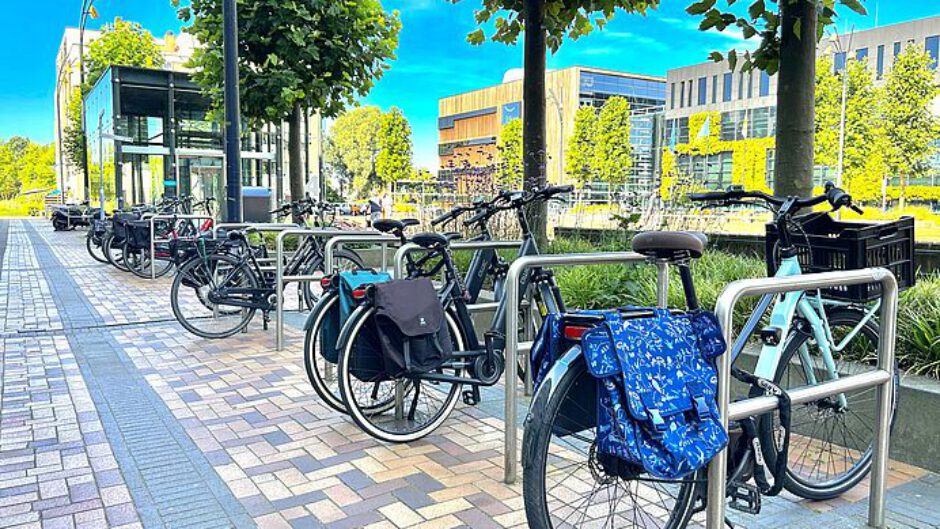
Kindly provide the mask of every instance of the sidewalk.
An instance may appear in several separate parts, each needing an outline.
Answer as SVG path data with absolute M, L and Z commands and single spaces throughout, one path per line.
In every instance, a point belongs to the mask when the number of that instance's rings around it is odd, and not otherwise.
M 306 378 L 301 355 L 302 335 L 296 326 L 287 326 L 285 352 L 274 351 L 274 331 L 262 331 L 259 317 L 246 335 L 211 342 L 186 333 L 174 320 L 169 305 L 170 278 L 146 281 L 94 261 L 85 253 L 83 232 L 55 233 L 46 221 L 0 221 L 0 352 L 0 528 L 183 527 L 460 527 L 525 527 L 521 487 L 502 484 L 502 448 L 501 389 L 487 391 L 481 407 L 460 407 L 436 434 L 409 445 L 382 445 L 361 432 L 350 420 L 319 403 Z M 824 528 L 864 527 L 867 489 L 860 487 L 845 498 L 819 504 L 786 497 L 768 500 L 760 517 L 734 517 L 740 527 Z M 889 499 L 891 527 L 940 527 L 940 477 L 910 466 L 893 463 Z

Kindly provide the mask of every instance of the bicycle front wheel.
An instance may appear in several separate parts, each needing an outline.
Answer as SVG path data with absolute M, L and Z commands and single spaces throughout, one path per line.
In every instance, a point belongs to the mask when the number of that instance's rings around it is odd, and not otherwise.
M 399 443 L 415 441 L 431 433 L 447 419 L 457 403 L 462 385 L 452 381 L 430 381 L 415 377 L 390 378 L 386 376 L 378 336 L 373 332 L 375 308 L 362 308 L 354 312 L 342 329 L 339 361 L 339 391 L 348 412 L 358 426 L 373 437 L 386 442 Z M 464 351 L 466 341 L 457 322 L 449 312 L 445 312 L 445 320 L 449 327 L 454 351 Z M 443 367 L 436 372 L 456 377 L 462 375 L 461 367 Z M 401 398 L 396 406 L 396 392 Z
M 596 380 L 588 373 L 583 356 L 579 355 L 557 381 L 549 380 L 544 383 L 555 385 L 553 392 L 541 391 L 536 395 L 525 422 L 523 441 L 523 496 L 528 523 L 533 529 L 593 527 L 683 529 L 693 515 L 698 477 L 697 473 L 682 480 L 659 480 L 639 470 L 614 474 L 604 469 L 596 453 Z
M 171 304 L 174 315 L 184 328 L 201 337 L 213 339 L 229 337 L 244 329 L 252 319 L 257 309 L 253 305 L 253 293 L 259 291 L 258 281 L 248 266 L 228 255 L 215 254 L 204 257 L 193 258 L 180 269 L 175 278 L 171 290 Z
M 94 230 L 89 230 L 89 231 L 86 237 L 86 249 L 89 255 L 94 259 L 99 262 L 107 264 L 109 262 L 103 246 L 103 237 L 96 237 L 94 234 Z
M 339 329 L 331 328 L 339 325 L 339 295 L 334 292 L 322 297 L 314 308 L 311 317 L 313 321 L 309 328 L 305 330 L 304 353 L 305 368 L 312 386 L 320 398 L 331 408 L 342 413 L 347 413 L 346 407 L 339 392 L 336 342 Z
M 792 407 L 788 470 L 785 485 L 790 492 L 806 499 L 825 500 L 839 496 L 858 484 L 870 471 L 877 423 L 876 406 L 876 387 L 853 391 Z M 839 352 L 833 351 L 834 375 L 826 368 L 817 342 L 805 333 L 793 330 L 785 347 L 773 381 L 786 391 L 872 370 L 878 349 L 879 326 L 873 319 L 861 325 L 864 315 L 861 310 L 839 309 L 831 312 L 828 317 L 834 344 L 841 344 L 854 330 L 858 331 Z M 776 464 L 778 441 L 775 432 L 779 423 L 779 413 L 761 416 L 758 425 L 764 457 L 771 469 Z M 891 413 L 891 424 L 897 411 L 897 392 L 895 388 Z M 899 375 L 895 365 L 895 381 Z

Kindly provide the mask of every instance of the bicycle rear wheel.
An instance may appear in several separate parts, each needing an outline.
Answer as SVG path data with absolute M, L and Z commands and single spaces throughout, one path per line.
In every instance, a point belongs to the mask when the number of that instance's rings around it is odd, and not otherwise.
M 333 358 L 336 345 L 335 341 L 337 337 L 332 333 L 325 333 L 324 328 L 328 325 L 327 320 L 332 318 L 338 321 L 339 297 L 337 293 L 333 292 L 322 297 L 313 309 L 311 326 L 305 331 L 304 352 L 305 369 L 312 386 L 320 398 L 331 408 L 342 413 L 348 413 L 339 391 L 337 358 Z M 325 353 L 327 348 L 331 350 L 329 359 Z
M 552 390 L 537 393 L 525 422 L 523 441 L 523 497 L 529 527 L 536 529 L 568 527 L 598 527 L 680 529 L 686 527 L 693 513 L 698 481 L 703 478 L 704 471 L 680 480 L 660 480 L 639 471 L 611 475 L 600 463 L 595 451 L 596 439 L 596 380 L 588 373 L 583 356 L 578 355 L 559 379 L 544 382 L 552 385 Z
M 792 407 L 790 452 L 785 487 L 792 493 L 811 500 L 827 500 L 841 495 L 862 481 L 870 470 L 876 423 L 876 387 L 844 393 L 844 401 L 835 396 Z M 823 363 L 817 343 L 804 333 L 794 330 L 784 350 L 774 381 L 783 389 L 790 390 L 810 384 L 813 376 L 819 382 L 831 379 Z M 839 377 L 874 370 L 871 360 L 877 357 L 879 325 L 870 319 L 840 352 L 833 352 L 836 373 Z M 857 310 L 837 309 L 827 315 L 835 344 L 841 343 L 862 321 L 863 313 Z M 776 461 L 778 413 L 763 415 L 758 424 L 764 458 L 772 469 Z M 896 388 L 891 411 L 893 423 L 897 408 L 897 392 Z M 895 365 L 896 382 L 899 374 Z
M 102 246 L 106 257 L 109 263 L 119 270 L 124 271 L 129 271 L 127 266 L 124 262 L 123 249 L 123 241 L 117 240 L 114 236 L 109 234 L 102 242 Z
M 167 259 L 160 259 L 159 257 L 155 260 L 151 258 L 149 249 L 136 249 L 130 248 L 129 244 L 125 242 L 123 253 L 125 262 L 129 270 L 135 275 L 145 279 L 158 278 L 167 274 L 173 268 L 173 262 Z M 153 266 L 155 270 L 151 270 Z
M 241 304 L 252 304 L 252 295 L 247 291 L 259 291 L 258 279 L 245 264 L 230 256 L 221 254 L 213 254 L 208 256 L 193 258 L 180 269 L 174 280 L 171 290 L 171 302 L 173 313 L 182 326 L 192 333 L 205 338 L 224 338 L 236 334 L 247 326 L 257 310 L 255 306 L 245 307 Z M 238 289 L 234 293 L 229 289 Z
M 422 438 L 435 430 L 449 415 L 456 405 L 460 394 L 461 384 L 450 382 L 433 382 L 416 378 L 398 378 L 390 380 L 383 376 L 384 368 L 381 364 L 381 352 L 375 336 L 371 331 L 375 308 L 361 308 L 356 311 L 345 324 L 341 332 L 339 364 L 339 391 L 348 412 L 359 427 L 377 439 L 395 443 L 409 442 Z M 466 342 L 459 326 L 449 312 L 444 314 L 453 341 L 454 351 L 463 351 Z M 459 377 L 463 370 L 459 367 L 443 368 L 438 372 Z M 395 406 L 396 390 L 401 396 L 401 406 Z
M 335 252 L 333 272 L 338 273 L 343 271 L 360 270 L 364 268 L 363 260 L 357 253 L 351 250 L 342 249 Z M 318 280 L 313 281 L 306 281 L 302 283 L 302 295 L 304 303 L 308 310 L 312 310 L 323 294 L 323 290 Z M 311 263 L 305 271 L 305 275 L 317 275 L 317 272 L 323 273 L 324 269 L 324 264 L 322 259 L 317 259 L 315 262 Z
M 86 237 L 86 249 L 89 255 L 98 262 L 105 263 L 109 263 L 106 253 L 102 244 L 103 242 L 103 237 L 96 237 L 94 234 L 94 230 L 89 230 L 89 231 Z

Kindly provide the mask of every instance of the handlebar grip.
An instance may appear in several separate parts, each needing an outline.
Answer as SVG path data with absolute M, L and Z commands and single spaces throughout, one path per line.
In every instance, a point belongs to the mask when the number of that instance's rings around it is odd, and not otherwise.
M 434 226 L 444 223 L 450 220 L 455 217 L 455 209 L 445 213 L 437 217 L 431 221 L 431 225 Z
M 540 193 L 549 196 L 553 196 L 558 194 L 569 193 L 574 189 L 574 185 L 560 185 L 556 186 L 550 186 L 543 189 Z
M 489 210 L 485 210 L 476 214 L 470 218 L 463 222 L 465 226 L 470 226 L 479 222 L 485 219 L 489 214 Z
M 688 195 L 689 200 L 694 202 L 701 201 L 718 201 L 725 200 L 729 198 L 729 194 L 726 192 L 706 192 L 704 193 L 692 193 Z

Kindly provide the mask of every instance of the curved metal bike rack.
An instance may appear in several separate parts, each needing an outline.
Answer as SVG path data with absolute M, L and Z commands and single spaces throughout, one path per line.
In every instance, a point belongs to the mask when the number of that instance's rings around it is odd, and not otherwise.
M 151 267 L 151 280 L 156 279 L 156 267 L 154 266 L 155 258 L 155 249 L 156 243 L 169 243 L 173 239 L 159 239 L 155 238 L 155 223 L 159 220 L 215 220 L 211 215 L 187 214 L 168 214 L 166 215 L 152 215 L 143 219 L 149 221 L 150 227 L 150 245 Z M 178 239 L 185 239 L 188 237 L 178 237 Z
M 721 325 L 726 343 L 734 344 L 733 313 L 735 305 L 744 297 L 853 285 L 880 283 L 882 290 L 877 370 L 797 389 L 789 392 L 793 405 L 809 402 L 848 391 L 877 387 L 876 410 L 878 420 L 873 456 L 868 524 L 872 527 L 885 528 L 886 483 L 888 472 L 890 433 L 890 420 L 889 413 L 894 386 L 895 345 L 897 320 L 898 286 L 895 276 L 883 267 L 857 270 L 821 273 L 779 278 L 765 278 L 736 281 L 727 286 L 717 301 L 715 311 Z M 730 403 L 732 357 L 725 353 L 718 360 L 718 400 L 722 423 L 726 430 L 730 421 L 767 413 L 778 408 L 776 397 L 759 397 Z M 706 521 L 708 529 L 720 529 L 724 527 L 726 504 L 727 450 L 723 450 L 708 466 L 708 505 Z
M 280 352 L 283 348 L 283 327 L 284 323 L 283 314 L 284 306 L 283 301 L 284 285 L 293 282 L 315 281 L 319 276 L 309 275 L 284 276 L 284 240 L 288 237 L 294 237 L 298 240 L 311 237 L 328 238 L 324 248 L 324 274 L 332 273 L 334 251 L 337 245 L 346 242 L 356 243 L 383 242 L 383 265 L 386 260 L 387 242 L 398 242 L 397 238 L 384 235 L 380 237 L 378 231 L 357 231 L 323 228 L 310 228 L 304 229 L 298 228 L 281 230 L 276 239 L 275 256 L 275 267 L 276 273 L 275 288 L 277 301 L 275 315 L 276 350 Z
M 251 229 L 258 232 L 278 232 L 290 229 L 298 229 L 303 227 L 299 224 L 285 223 L 220 223 L 214 225 L 212 229 L 212 238 L 217 239 L 219 229 Z
M 534 267 L 616 264 L 654 264 L 658 267 L 657 305 L 663 307 L 667 305 L 668 291 L 668 265 L 665 261 L 655 260 L 634 252 L 606 252 L 600 253 L 541 255 L 519 257 L 510 266 L 507 276 L 505 290 L 506 301 L 511 308 L 520 304 L 520 283 L 523 273 Z M 504 480 L 508 485 L 516 482 L 518 461 L 517 418 L 517 402 L 518 354 L 521 348 L 518 338 L 519 322 L 519 311 L 508 309 L 506 319 L 505 371 L 504 464 Z

